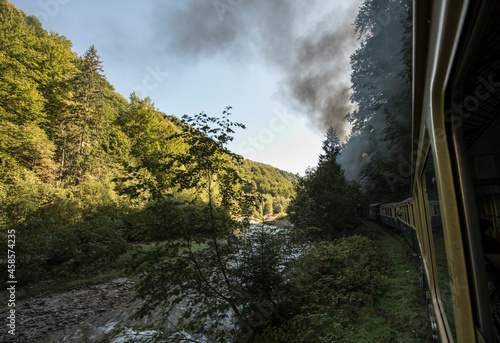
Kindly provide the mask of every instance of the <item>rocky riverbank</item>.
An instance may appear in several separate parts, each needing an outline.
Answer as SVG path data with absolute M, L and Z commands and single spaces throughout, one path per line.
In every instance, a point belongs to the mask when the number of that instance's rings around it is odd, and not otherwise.
M 15 337 L 8 333 L 8 325 L 9 307 L 0 308 L 0 317 L 3 324 L 0 330 L 0 342 L 32 343 L 37 342 L 56 342 L 50 338 L 60 332 L 83 325 L 90 319 L 95 320 L 111 311 L 129 306 L 133 298 L 133 286 L 135 282 L 125 278 L 121 278 L 99 285 L 81 286 L 62 293 L 44 295 L 26 299 L 16 302 Z

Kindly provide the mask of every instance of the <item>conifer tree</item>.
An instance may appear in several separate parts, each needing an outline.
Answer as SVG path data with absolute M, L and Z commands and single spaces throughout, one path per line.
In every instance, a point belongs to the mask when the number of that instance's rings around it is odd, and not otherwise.
M 99 139 L 105 134 L 102 129 L 105 125 L 102 104 L 102 86 L 104 81 L 102 63 L 99 58 L 96 48 L 93 44 L 81 59 L 77 60 L 78 70 L 73 81 L 73 95 L 67 114 L 62 118 L 60 135 L 61 139 L 60 158 L 60 181 L 70 175 L 74 180 L 76 186 L 80 184 L 85 174 L 92 171 L 93 164 L 99 150 Z
M 322 148 L 324 153 L 319 156 L 318 165 L 313 169 L 307 170 L 305 176 L 300 179 L 296 189 L 296 195 L 288 209 L 292 222 L 300 229 L 314 229 L 309 231 L 309 237 L 329 240 L 344 234 L 358 223 L 357 205 L 360 201 L 359 183 L 353 182 L 348 182 L 345 177 L 344 172 L 337 160 L 341 150 L 340 142 L 335 131 L 331 127 L 327 132 Z

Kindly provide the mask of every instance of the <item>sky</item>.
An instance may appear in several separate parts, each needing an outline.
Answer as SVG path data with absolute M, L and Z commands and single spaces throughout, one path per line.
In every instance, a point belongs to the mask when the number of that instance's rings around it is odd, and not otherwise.
M 45 29 L 65 36 L 73 42 L 73 52 L 83 55 L 91 45 L 95 46 L 103 62 L 104 74 L 117 92 L 127 98 L 133 91 L 142 98 L 149 96 L 159 111 L 179 117 L 204 112 L 211 116 L 221 116 L 225 107 L 231 106 L 232 120 L 244 124 L 247 129 L 237 131 L 229 149 L 252 160 L 272 165 L 283 170 L 304 175 L 306 168 L 316 166 L 326 130 L 332 126 L 343 140 L 348 134 L 350 128 L 344 116 L 356 106 L 349 101 L 350 73 L 349 57 L 358 48 L 353 25 L 359 2 L 354 0 L 312 0 L 306 1 L 278 0 L 181 0 L 160 1 L 148 0 L 140 2 L 129 0 L 9 0 L 18 8 L 30 15 L 36 15 Z

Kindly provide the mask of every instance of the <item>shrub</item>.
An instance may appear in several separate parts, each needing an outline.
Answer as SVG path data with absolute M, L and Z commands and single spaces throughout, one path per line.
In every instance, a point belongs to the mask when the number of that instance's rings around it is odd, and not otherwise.
M 344 297 L 348 296 L 352 292 L 361 292 L 375 296 L 380 294 L 381 282 L 383 278 L 380 272 L 380 268 L 383 264 L 384 257 L 375 248 L 374 243 L 367 238 L 362 236 L 354 235 L 355 236 L 345 237 L 338 240 L 333 244 L 329 243 L 321 243 L 316 246 L 316 249 L 311 252 L 313 257 L 321 263 L 318 272 L 318 276 L 321 275 L 319 281 L 328 287 L 332 287 L 339 296 Z
M 0 241 L 7 247 L 7 231 L 14 229 L 16 233 L 16 280 L 22 283 L 43 279 L 51 275 L 54 270 L 61 276 L 76 271 L 78 265 L 93 265 L 98 262 L 108 260 L 125 250 L 126 245 L 121 232 L 122 223 L 119 208 L 116 204 L 113 192 L 108 189 L 108 185 L 94 180 L 83 183 L 79 189 L 64 189 L 43 183 L 28 172 L 13 176 L 10 184 L 0 198 L 0 216 L 2 224 L 0 231 Z
M 359 306 L 372 306 L 377 297 L 382 294 L 384 283 L 383 269 L 386 264 L 385 258 L 376 248 L 374 242 L 363 236 L 354 235 L 350 237 L 341 238 L 336 241 L 313 244 L 304 255 L 295 261 L 291 280 L 292 284 L 286 298 L 282 303 L 288 302 L 288 307 L 283 306 L 281 311 L 284 321 L 266 329 L 263 335 L 265 342 L 340 342 L 345 333 L 343 333 L 353 320 Z

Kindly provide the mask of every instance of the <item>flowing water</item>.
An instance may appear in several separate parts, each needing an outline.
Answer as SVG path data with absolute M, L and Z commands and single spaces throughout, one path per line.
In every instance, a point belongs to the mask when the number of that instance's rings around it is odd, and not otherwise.
M 133 319 L 132 316 L 140 305 L 139 300 L 131 303 L 121 305 L 109 311 L 97 318 L 91 318 L 80 324 L 70 326 L 49 336 L 44 342 L 95 342 L 100 341 L 114 343 L 137 342 L 145 342 L 150 340 L 161 332 L 169 332 L 176 331 L 175 324 L 185 310 L 182 304 L 175 310 L 170 312 L 166 320 L 164 320 L 165 316 L 158 312 L 158 311 L 145 318 L 139 319 Z M 189 333 L 182 331 L 178 331 L 178 335 L 185 338 L 184 342 L 198 342 L 202 343 L 209 342 L 208 338 L 201 333 Z M 252 229 L 247 232 L 250 236 L 257 227 L 269 233 L 278 228 L 272 226 L 252 225 Z M 222 330 L 230 330 L 233 328 L 230 319 L 225 323 L 220 323 Z M 288 259 L 296 258 L 300 253 L 297 249 L 294 251 L 288 251 Z M 228 313 L 228 317 L 230 318 L 232 314 Z

